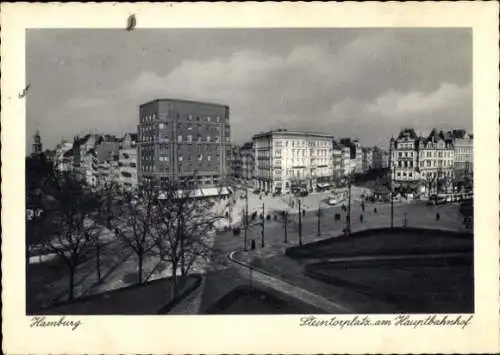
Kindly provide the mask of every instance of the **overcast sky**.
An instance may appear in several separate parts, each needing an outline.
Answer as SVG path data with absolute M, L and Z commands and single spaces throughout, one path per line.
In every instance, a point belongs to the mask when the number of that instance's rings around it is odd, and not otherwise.
M 32 136 L 39 127 L 45 148 L 52 148 L 63 138 L 70 140 L 77 134 L 86 134 L 90 129 L 118 135 L 136 131 L 139 104 L 157 98 L 178 98 L 220 103 L 230 105 L 233 142 L 238 144 L 251 139 L 254 133 L 269 129 L 286 128 L 328 132 L 337 137 L 359 137 L 363 145 L 387 145 L 386 139 L 408 125 L 419 131 L 427 131 L 434 127 L 472 129 L 472 37 L 469 29 L 222 29 L 218 30 L 184 29 L 136 30 L 129 32 L 117 29 L 87 30 L 28 30 L 27 35 L 27 81 L 32 84 L 27 97 L 27 150 L 31 150 Z

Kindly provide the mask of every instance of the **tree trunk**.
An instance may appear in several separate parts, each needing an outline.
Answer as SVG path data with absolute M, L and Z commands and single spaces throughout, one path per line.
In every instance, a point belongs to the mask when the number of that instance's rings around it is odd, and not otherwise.
M 96 244 L 96 262 L 97 280 L 99 282 L 101 282 L 101 272 L 100 263 L 100 244 L 98 241 Z
M 76 268 L 74 267 L 70 267 L 69 272 L 70 272 L 69 285 L 69 293 L 68 298 L 71 302 L 74 298 L 74 279 Z
M 176 297 L 177 293 L 178 284 L 177 271 L 177 267 L 178 267 L 176 262 L 172 262 L 172 277 L 171 296 L 171 300 L 172 300 Z
M 143 275 L 142 277 L 143 271 L 143 253 L 141 250 L 138 254 L 138 283 L 140 284 L 142 283 Z

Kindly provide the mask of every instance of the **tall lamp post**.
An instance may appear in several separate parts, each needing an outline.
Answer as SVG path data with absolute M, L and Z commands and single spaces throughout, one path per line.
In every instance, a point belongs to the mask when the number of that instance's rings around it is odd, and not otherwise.
M 249 221 L 248 212 L 248 189 L 245 189 L 245 205 L 244 224 L 244 250 L 247 251 L 247 234 Z
M 352 180 L 352 176 L 353 172 L 352 171 L 348 177 L 348 206 L 347 225 L 347 231 L 348 235 L 351 235 L 352 228 L 351 227 L 351 192 Z
M 393 138 L 390 139 L 389 156 L 390 180 L 390 225 L 392 229 L 394 226 L 394 199 L 393 182 L 394 168 L 393 159 L 392 148 L 393 142 Z

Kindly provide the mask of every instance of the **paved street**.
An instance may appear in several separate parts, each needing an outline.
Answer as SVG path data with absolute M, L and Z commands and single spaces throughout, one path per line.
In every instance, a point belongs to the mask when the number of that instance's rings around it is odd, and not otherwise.
M 78 268 L 76 275 L 75 296 L 94 294 L 134 284 L 137 279 L 137 263 L 136 256 L 117 242 L 112 242 L 102 251 L 102 274 L 105 279 L 103 283 L 97 283 L 95 257 L 93 256 Z M 230 262 L 216 262 L 207 270 L 205 261 L 194 266 L 194 272 L 209 274 L 199 290 L 186 301 L 188 305 L 180 305 L 173 310 L 174 314 L 184 307 L 188 307 L 190 312 L 196 312 L 204 307 L 208 307 L 210 302 L 215 302 L 217 297 L 222 297 L 223 293 L 240 284 L 246 284 L 248 280 L 248 273 Z M 407 226 L 414 226 L 455 230 L 461 228 L 458 206 L 445 205 L 439 206 L 429 206 L 422 202 L 394 204 L 394 226 L 404 225 L 405 212 Z M 327 194 L 312 194 L 303 200 L 306 213 L 302 218 L 303 243 L 340 235 L 345 225 L 345 214 L 340 207 L 322 205 L 321 228 L 321 235 L 317 236 L 317 212 L 312 209 L 314 202 L 326 198 Z M 248 232 L 247 245 L 250 249 L 251 240 L 255 240 L 256 249 L 252 254 L 264 258 L 283 253 L 284 248 L 298 244 L 298 214 L 291 209 L 288 224 L 288 244 L 283 244 L 284 230 L 282 221 L 265 220 L 265 248 L 261 249 L 261 224 L 253 225 Z M 390 204 L 367 204 L 364 213 L 353 195 L 352 214 L 352 230 L 356 231 L 369 228 L 387 227 L 390 223 Z M 56 299 L 66 298 L 67 274 L 62 268 L 51 280 L 39 277 L 39 282 L 34 279 L 35 289 L 41 287 L 52 292 L 44 292 L 48 297 L 36 301 L 44 303 Z M 243 230 L 239 236 L 234 236 L 232 232 L 220 232 L 215 236 L 214 246 L 222 256 L 243 247 Z M 157 257 L 150 255 L 144 259 L 144 277 L 149 280 L 171 276 L 171 269 L 160 263 Z M 265 212 L 273 215 L 282 210 L 284 203 L 281 198 L 261 197 L 267 207 Z M 259 196 L 249 193 L 249 211 L 255 211 L 261 202 Z M 334 216 L 337 212 L 342 215 L 342 221 L 335 221 Z M 237 208 L 243 204 L 245 200 L 237 198 Z M 269 287 L 274 283 L 265 282 L 265 276 L 261 281 Z M 225 273 L 228 277 L 215 277 L 215 275 Z M 440 213 L 440 219 L 436 222 L 436 213 Z M 218 288 L 219 292 L 204 292 Z M 358 217 L 363 214 L 363 223 Z M 221 283 L 225 283 L 223 287 L 216 286 Z M 220 205 L 213 208 L 221 208 Z

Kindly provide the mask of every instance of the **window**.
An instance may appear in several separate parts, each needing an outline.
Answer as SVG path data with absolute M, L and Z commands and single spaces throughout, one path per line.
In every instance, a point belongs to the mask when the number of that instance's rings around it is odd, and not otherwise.
M 178 157 L 178 161 L 181 162 L 183 161 L 183 156 L 181 155 L 179 156 Z
M 165 128 L 165 124 L 164 123 L 160 123 L 159 125 L 159 129 L 161 129 Z
M 198 135 L 198 143 L 201 143 L 202 142 L 202 138 L 201 135 Z
M 203 157 L 202 153 L 201 155 L 200 153 L 198 156 L 198 161 L 202 161 Z
M 220 122 L 220 118 L 218 115 L 216 118 L 217 123 L 218 122 Z
M 188 114 L 188 120 L 191 121 L 192 121 L 192 115 L 190 114 Z
M 207 158 L 208 161 L 211 161 L 211 155 L 208 155 Z
M 207 136 L 207 140 L 206 138 L 207 142 L 211 142 L 211 137 L 209 136 Z
M 189 144 L 192 143 L 192 135 L 188 135 L 187 137 L 187 141 Z
M 182 143 L 182 135 L 179 135 L 178 138 L 178 143 Z
M 399 152 L 398 155 L 400 157 L 402 157 L 402 152 Z
M 191 131 L 192 129 L 192 127 L 190 123 L 188 126 L 188 131 Z

